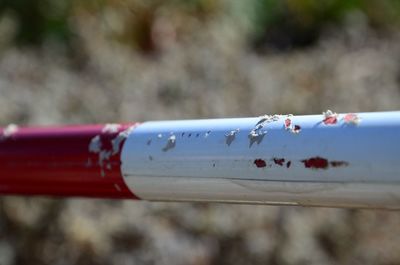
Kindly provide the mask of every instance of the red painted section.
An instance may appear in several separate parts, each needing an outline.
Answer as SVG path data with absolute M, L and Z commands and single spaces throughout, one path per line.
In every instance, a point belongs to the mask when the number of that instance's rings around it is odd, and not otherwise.
M 90 125 L 78 126 L 22 128 L 10 130 L 0 128 L 0 194 L 67 196 L 75 196 L 109 198 L 129 198 L 138 199 L 128 188 L 125 184 L 121 172 L 120 152 L 125 139 L 119 133 L 129 128 L 133 124 L 121 124 L 110 129 L 103 125 Z M 99 150 L 90 151 L 89 147 L 93 141 L 95 138 Z
M 267 167 L 266 166 L 266 162 L 262 159 L 256 159 L 255 161 L 254 159 L 254 164 L 259 168 Z

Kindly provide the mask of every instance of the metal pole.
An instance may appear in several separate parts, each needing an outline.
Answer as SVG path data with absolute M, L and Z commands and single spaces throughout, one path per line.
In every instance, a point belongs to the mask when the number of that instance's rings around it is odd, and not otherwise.
M 8 129 L 3 130 L 0 142 L 0 193 L 5 194 L 27 194 L 121 198 L 131 198 L 162 201 L 209 201 L 316 206 L 400 209 L 400 112 L 361 113 L 355 114 L 338 114 L 328 111 L 320 115 L 299 116 L 285 115 L 269 115 L 253 118 L 171 121 L 147 122 L 131 126 L 118 124 L 76 127 Z

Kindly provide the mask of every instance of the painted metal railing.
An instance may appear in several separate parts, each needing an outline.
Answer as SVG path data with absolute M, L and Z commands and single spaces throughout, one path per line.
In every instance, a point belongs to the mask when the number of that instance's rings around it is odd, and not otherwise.
M 390 112 L 338 114 L 328 111 L 320 115 L 299 116 L 287 115 L 269 115 L 253 118 L 165 121 L 125 124 L 19 128 L 13 124 L 0 130 L 0 195 L 31 195 L 76 196 L 108 198 L 127 198 L 160 201 L 208 201 L 315 206 L 400 209 L 400 112 Z

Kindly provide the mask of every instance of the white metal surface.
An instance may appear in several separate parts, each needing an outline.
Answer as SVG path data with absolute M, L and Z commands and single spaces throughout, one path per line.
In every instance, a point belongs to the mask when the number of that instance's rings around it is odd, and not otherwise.
M 324 115 L 299 116 L 279 115 L 254 118 L 146 122 L 139 126 L 129 135 L 122 151 L 122 171 L 125 181 L 135 194 L 143 199 L 152 200 L 218 201 L 281 204 L 319 205 L 345 207 L 374 207 L 396 209 L 400 207 L 400 112 L 383 112 L 379 113 L 361 113 L 354 115 L 328 113 Z

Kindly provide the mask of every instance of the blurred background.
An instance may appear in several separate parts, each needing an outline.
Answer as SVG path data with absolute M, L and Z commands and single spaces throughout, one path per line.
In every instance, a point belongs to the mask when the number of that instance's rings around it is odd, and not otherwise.
M 155 0 L 0 0 L 0 124 L 36 125 L 117 122 L 168 119 L 206 118 L 257 116 L 267 113 L 317 114 L 327 109 L 343 112 L 400 110 L 400 0 L 356 0 L 173 0 L 169 1 Z M 400 213 L 385 211 L 190 203 L 157 203 L 109 200 L 2 197 L 0 201 L 0 264 L 172 264 L 181 265 L 234 264 L 400 264 Z

